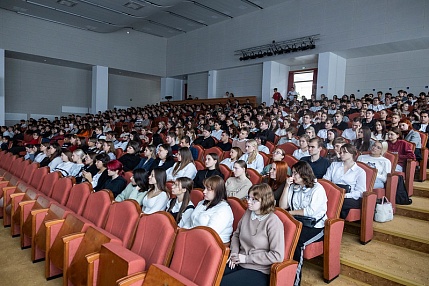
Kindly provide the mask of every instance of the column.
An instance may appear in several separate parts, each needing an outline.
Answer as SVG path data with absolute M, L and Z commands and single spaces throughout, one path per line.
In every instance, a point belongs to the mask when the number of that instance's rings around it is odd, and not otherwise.
M 207 98 L 216 98 L 217 90 L 217 72 L 216 70 L 212 70 L 208 72 L 208 94 Z
M 98 66 L 92 66 L 92 96 L 91 113 L 95 114 L 99 111 L 103 112 L 108 109 L 108 67 Z
M 0 49 L 0 124 L 1 126 L 5 126 L 5 99 L 5 51 L 4 49 Z
M 345 90 L 346 59 L 339 56 L 331 52 L 327 52 L 319 54 L 318 61 L 317 89 L 317 98 L 320 99 L 321 94 L 325 94 L 329 99 L 333 99 L 333 95 L 337 95 L 340 97 L 344 94 Z
M 167 101 L 166 97 L 171 95 L 171 99 L 168 99 L 171 101 L 184 100 L 183 95 L 183 80 L 171 78 L 161 78 L 161 97 L 160 101 Z
M 284 99 L 287 94 L 288 78 L 289 70 L 290 72 L 290 67 L 286 65 L 273 61 L 263 62 L 263 67 L 262 90 L 262 98 L 261 102 L 266 102 L 267 106 L 273 104 L 274 100 L 272 99 L 273 89 L 277 88 L 278 92 L 280 92 Z

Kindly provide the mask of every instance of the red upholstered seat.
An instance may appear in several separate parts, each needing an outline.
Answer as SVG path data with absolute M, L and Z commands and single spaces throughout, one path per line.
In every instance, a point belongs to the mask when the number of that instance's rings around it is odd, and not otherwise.
M 45 278 L 51 278 L 62 273 L 64 257 L 64 245 L 61 237 L 79 232 L 85 232 L 89 226 L 93 225 L 98 226 L 104 226 L 113 198 L 112 192 L 107 190 L 102 190 L 89 195 L 82 216 L 77 215 L 73 213 L 68 214 L 65 219 L 53 220 L 45 222 L 46 231 L 45 274 Z M 35 241 L 38 245 L 43 243 L 43 241 Z
M 194 188 L 196 189 L 191 190 L 190 194 L 191 200 L 195 207 L 200 201 L 202 201 L 204 199 L 203 190 L 199 188 Z
M 307 246 L 304 251 L 304 258 L 308 260 L 323 254 L 323 267 L 324 271 L 323 276 L 325 282 L 329 282 L 338 277 L 340 270 L 340 248 L 344 225 L 344 220 L 339 218 L 344 199 L 345 191 L 329 181 L 323 179 L 319 179 L 318 182 L 324 187 L 328 200 L 327 216 L 328 218 L 325 222 L 324 233 L 324 237 L 323 241 L 313 243 Z
M 84 285 L 88 283 L 96 285 L 97 276 L 93 274 L 98 272 L 98 263 L 94 263 L 86 259 L 87 255 L 100 251 L 101 245 L 111 241 L 125 247 L 131 246 L 131 239 L 134 234 L 137 222 L 140 216 L 141 209 L 138 203 L 134 200 L 126 200 L 121 202 L 113 202 L 110 208 L 106 223 L 103 228 L 89 227 L 87 232 L 82 236 L 63 238 L 64 246 L 64 258 L 63 271 L 64 281 L 73 285 Z
M 194 162 L 197 170 L 199 170 L 197 171 L 203 170 L 205 169 L 205 165 L 202 161 L 198 160 L 195 160 Z
M 166 282 L 175 280 L 183 283 L 183 285 L 193 285 L 206 286 L 219 285 L 221 280 L 228 256 L 229 250 L 222 242 L 217 233 L 210 228 L 201 226 L 191 229 L 179 229 L 176 238 L 172 260 L 168 268 L 159 264 L 153 264 L 145 277 L 139 274 L 119 280 L 119 285 L 123 285 L 124 282 L 130 283 L 135 282 L 140 284 L 143 279 L 143 285 L 165 285 Z M 155 273 L 150 269 L 154 267 L 159 269 Z
M 294 151 L 298 149 L 299 147 L 294 144 L 290 142 L 288 142 L 277 146 L 277 148 L 283 149 L 287 155 L 292 155 Z
M 223 159 L 223 150 L 218 147 L 210 147 L 212 148 L 205 149 L 204 152 L 204 159 L 206 155 L 210 153 L 215 153 L 217 154 L 219 158 L 218 162 L 221 162 Z
M 129 250 L 115 243 L 108 243 L 103 245 L 98 257 L 91 257 L 87 260 L 99 260 L 99 266 L 98 273 L 93 275 L 98 275 L 97 285 L 103 286 L 116 285 L 117 280 L 126 276 L 134 274 L 141 271 L 146 271 L 151 264 L 156 264 L 169 265 L 176 234 L 177 225 L 172 216 L 166 212 L 158 212 L 150 215 L 142 214 L 138 223 L 135 237 L 132 246 Z
M 302 228 L 302 224 L 296 220 L 286 211 L 280 208 L 276 208 L 275 213 L 279 218 L 282 222 L 284 227 L 284 238 L 285 248 L 284 261 L 279 263 L 274 263 L 271 267 L 270 286 L 281 285 L 293 285 L 294 283 L 297 267 L 298 266 L 296 261 L 293 261 L 293 257 L 298 241 Z
M 46 207 L 45 208 L 49 207 L 49 200 L 48 198 L 52 196 L 52 192 L 55 184 L 62 175 L 58 172 L 54 172 L 48 174 L 44 176 L 43 181 L 39 188 L 36 191 L 36 197 L 32 196 L 32 197 L 25 195 L 19 199 L 16 197 L 11 199 L 11 236 L 20 235 L 21 218 L 26 219 L 31 209 L 27 209 L 28 213 L 24 214 L 23 213 L 24 217 L 20 216 L 22 215 L 21 211 L 24 210 L 18 205 L 26 204 L 30 204 L 37 200 L 39 196 L 44 196 L 44 202 L 40 208 Z M 26 193 L 29 191 L 27 189 Z M 41 203 L 41 201 L 38 202 Z
M 64 177 L 66 178 L 61 178 L 55 183 L 53 188 L 51 197 L 47 197 L 43 195 L 39 196 L 35 202 L 22 203 L 20 204 L 21 212 L 20 224 L 21 242 L 21 248 L 31 246 L 32 239 L 33 233 L 34 235 L 42 222 L 41 220 L 37 226 L 34 220 L 33 215 L 39 211 L 45 211 L 49 208 L 52 203 L 58 203 L 62 205 L 66 203 L 70 193 L 72 187 L 75 180 L 70 177 Z
M 31 236 L 32 240 L 31 247 L 32 245 L 32 261 L 36 261 L 45 257 L 46 243 L 46 229 L 45 222 L 53 220 L 64 219 L 69 213 L 73 213 L 79 215 L 83 212 L 88 197 L 92 191 L 92 186 L 87 181 L 73 186 L 66 204 L 64 206 L 60 204 L 56 203 L 51 204 L 48 210 L 40 210 L 34 213 L 33 214 L 33 231 Z
M 261 151 L 259 151 L 259 153 L 262 157 L 264 162 L 264 166 L 266 166 L 270 163 L 271 159 L 271 155 L 269 155 Z
M 260 184 L 262 181 L 262 177 L 259 172 L 251 168 L 248 168 L 247 170 L 247 174 L 249 178 L 253 185 Z
M 234 232 L 237 228 L 238 224 L 245 212 L 247 208 L 247 205 L 241 200 L 235 197 L 228 197 L 227 200 L 232 210 L 234 219 L 233 222 L 233 230 Z
M 297 161 L 298 163 L 298 160 L 294 157 L 291 155 L 285 155 L 284 159 L 282 160 L 285 161 L 288 165 L 290 169 Z
M 373 236 L 373 219 L 377 196 L 373 191 L 375 181 L 377 174 L 377 169 L 369 167 L 369 166 L 361 162 L 357 162 L 358 166 L 365 170 L 366 174 L 366 192 L 364 192 L 362 199 L 362 204 L 361 209 L 351 209 L 348 215 L 345 220 L 351 222 L 360 220 L 361 227 L 360 232 L 360 243 L 365 244 L 372 240 Z
M 23 180 L 19 181 L 16 186 L 6 187 L 3 188 L 3 195 L 4 199 L 3 204 L 3 225 L 8 227 L 11 223 L 11 218 L 12 206 L 11 208 L 12 200 L 12 196 L 17 203 L 18 203 L 28 195 L 26 193 L 29 188 L 34 191 L 35 195 L 37 193 L 37 189 L 42 185 L 44 176 L 49 173 L 49 169 L 50 168 L 46 167 L 35 169 L 34 168 L 35 165 L 31 164 L 24 174 L 23 176 Z M 35 199 L 35 197 L 32 198 Z
M 232 174 L 232 172 L 229 167 L 223 164 L 219 164 L 219 169 L 222 174 L 223 174 L 225 182 Z

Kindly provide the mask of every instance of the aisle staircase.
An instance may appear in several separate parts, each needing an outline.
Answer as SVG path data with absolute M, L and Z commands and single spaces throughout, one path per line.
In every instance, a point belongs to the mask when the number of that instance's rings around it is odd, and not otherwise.
M 393 221 L 382 223 L 374 222 L 374 239 L 366 245 L 361 245 L 357 235 L 360 226 L 355 223 L 346 223 L 341 249 L 341 275 L 329 285 L 425 285 L 429 285 L 429 181 L 423 182 L 414 182 L 414 189 L 413 204 L 406 206 L 398 206 Z M 316 285 L 324 285 L 321 269 L 319 260 L 312 260 L 304 266 L 302 286 Z

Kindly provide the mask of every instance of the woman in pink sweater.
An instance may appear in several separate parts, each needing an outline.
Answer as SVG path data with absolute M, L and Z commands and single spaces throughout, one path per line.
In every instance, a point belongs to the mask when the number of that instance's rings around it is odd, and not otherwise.
M 274 213 L 275 205 L 275 201 L 273 193 L 269 185 L 264 183 L 251 187 L 247 199 L 248 205 L 248 209 L 240 221 L 236 230 L 233 234 L 231 241 L 231 254 L 222 279 L 221 286 L 230 285 L 259 285 L 269 285 L 270 279 L 269 275 L 271 264 L 283 261 L 284 257 L 284 230 L 282 222 Z

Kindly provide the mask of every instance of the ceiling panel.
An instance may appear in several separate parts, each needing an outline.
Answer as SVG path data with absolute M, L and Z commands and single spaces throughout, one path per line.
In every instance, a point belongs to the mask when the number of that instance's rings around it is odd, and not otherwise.
M 170 37 L 197 29 L 249 13 L 284 2 L 283 0 L 193 0 L 0 0 L 0 7 L 20 14 L 74 27 L 104 33 L 113 32 L 125 28 L 130 28 L 162 37 Z

